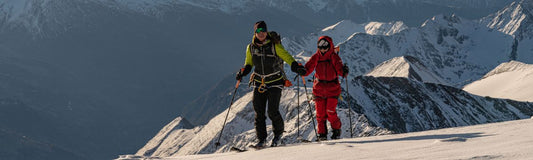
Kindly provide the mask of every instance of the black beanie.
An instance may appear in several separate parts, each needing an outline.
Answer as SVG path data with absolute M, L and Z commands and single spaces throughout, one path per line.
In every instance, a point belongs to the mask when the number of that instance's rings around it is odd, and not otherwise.
M 263 21 L 259 21 L 255 23 L 253 32 L 255 33 L 255 31 L 259 28 L 264 28 L 265 31 L 267 31 L 267 27 L 265 22 Z

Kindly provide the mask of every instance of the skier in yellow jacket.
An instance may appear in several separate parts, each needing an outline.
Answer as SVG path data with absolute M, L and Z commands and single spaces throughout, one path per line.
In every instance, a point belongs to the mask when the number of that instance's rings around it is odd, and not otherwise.
M 253 67 L 255 67 L 251 76 L 252 83 L 254 83 L 253 102 L 253 106 L 255 113 L 255 129 L 258 142 L 254 147 L 263 147 L 267 138 L 265 109 L 267 109 L 267 101 L 268 103 L 268 116 L 272 121 L 274 137 L 270 146 L 277 146 L 280 142 L 282 134 L 284 130 L 284 123 L 281 115 L 279 111 L 279 106 L 282 89 L 285 83 L 285 78 L 283 68 L 283 61 L 291 65 L 291 70 L 303 76 L 306 72 L 305 67 L 297 63 L 294 59 L 284 48 L 280 42 L 279 36 L 274 32 L 268 32 L 266 24 L 263 20 L 255 23 L 254 28 L 254 35 L 251 44 L 248 45 L 246 51 L 246 57 L 244 66 L 237 74 L 236 79 L 240 80 L 249 73 L 250 73 Z

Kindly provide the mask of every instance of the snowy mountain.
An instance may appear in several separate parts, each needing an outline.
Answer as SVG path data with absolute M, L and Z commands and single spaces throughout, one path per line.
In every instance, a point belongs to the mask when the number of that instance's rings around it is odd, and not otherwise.
M 490 17 L 513 17 L 518 16 L 522 19 L 530 19 L 532 15 L 524 13 L 532 8 L 526 0 L 512 3 L 496 13 L 479 20 L 468 20 L 455 14 L 449 15 L 437 15 L 427 20 L 419 27 L 382 27 L 383 33 L 389 32 L 393 34 L 380 34 L 374 35 L 363 32 L 355 25 L 343 25 L 347 22 L 341 22 L 325 29 L 312 37 L 285 39 L 284 43 L 290 51 L 297 53 L 304 61 L 314 52 L 316 37 L 323 35 L 330 35 L 339 46 L 341 51 L 340 55 L 344 62 L 348 63 L 352 71 L 350 75 L 355 76 L 362 75 L 371 71 L 375 66 L 395 57 L 408 56 L 415 57 L 437 77 L 442 77 L 446 84 L 459 87 L 479 78 L 501 63 L 513 59 L 528 63 L 533 61 L 531 52 L 529 39 L 521 40 L 516 39 L 504 29 L 494 29 L 495 25 L 488 25 L 487 19 L 496 19 L 491 23 L 496 23 L 502 26 L 514 26 L 514 30 L 527 31 L 531 30 L 525 20 L 520 25 L 516 25 L 516 20 Z M 533 34 L 526 32 L 520 32 L 522 37 L 529 37 Z M 509 15 L 508 10 L 524 14 Z M 335 30 L 331 28 L 339 28 L 340 32 L 330 32 Z
M 350 86 L 350 94 L 354 100 L 354 109 L 359 113 L 363 114 L 371 121 L 379 127 L 383 127 L 398 133 L 418 131 L 433 129 L 479 124 L 502 121 L 527 118 L 531 116 L 533 112 L 532 104 L 507 100 L 486 98 L 470 94 L 460 89 L 439 84 L 428 83 L 424 83 L 404 78 L 386 77 L 379 77 L 375 78 L 367 77 L 357 77 L 352 80 L 353 86 Z
M 316 48 L 316 41 L 320 35 L 330 35 L 336 43 L 336 41 L 342 42 L 348 38 L 351 34 L 364 33 L 375 35 L 387 35 L 397 33 L 407 28 L 402 22 L 385 23 L 379 22 L 371 22 L 364 24 L 357 24 L 349 20 L 344 20 L 320 30 L 301 37 L 286 37 L 282 34 L 283 40 L 283 44 L 290 53 L 299 53 L 300 56 L 295 57 L 300 61 L 304 61 L 308 59 L 307 55 L 315 52 L 314 48 Z M 190 103 L 185 107 L 183 116 L 192 114 L 197 116 L 191 117 L 196 124 L 205 124 L 213 117 L 225 109 L 230 102 L 231 96 L 227 93 L 233 92 L 234 82 L 235 84 L 234 73 L 225 77 L 212 88 L 207 91 L 207 92 Z M 250 88 L 244 86 L 248 86 L 248 80 L 244 80 L 241 85 L 243 86 L 239 88 L 237 96 L 243 95 L 250 91 Z M 285 66 L 288 77 L 294 77 L 295 75 L 289 70 L 290 66 Z
M 376 35 L 369 34 L 362 28 L 373 28 L 347 21 L 342 21 L 321 31 L 302 37 L 284 37 L 283 45 L 292 53 L 298 53 L 297 59 L 305 62 L 314 51 L 316 38 L 322 35 L 330 35 L 341 48 L 340 56 L 351 68 L 349 84 L 351 93 L 342 95 L 350 101 L 355 117 L 355 122 L 363 125 L 354 127 L 358 137 L 389 133 L 400 133 L 504 121 L 527 118 L 533 116 L 533 104 L 529 103 L 473 95 L 455 87 L 460 87 L 469 82 L 482 76 L 497 65 L 510 59 L 515 41 L 514 37 L 489 27 L 480 20 L 469 20 L 454 14 L 450 15 L 441 14 L 428 19 L 420 27 L 412 28 L 402 27 L 401 22 L 390 23 L 400 25 L 383 25 L 383 30 Z M 216 128 L 222 126 L 224 111 L 203 126 L 198 126 L 194 132 L 195 136 L 188 142 L 181 141 L 168 146 L 161 146 L 155 151 L 161 154 L 147 154 L 138 152 L 137 156 L 165 156 L 220 152 L 228 151 L 230 146 L 244 147 L 254 142 L 253 119 L 253 112 L 251 108 L 251 93 L 247 93 L 238 100 L 231 110 L 229 120 L 221 140 L 222 146 L 216 151 L 214 147 L 218 132 Z M 284 139 L 286 143 L 294 143 L 296 138 L 294 134 L 295 114 L 287 114 L 294 112 L 294 90 L 290 89 L 283 92 L 281 109 L 286 120 L 286 132 Z M 344 123 L 342 136 L 349 136 L 346 125 L 346 110 L 347 102 L 340 102 L 339 115 Z M 308 121 L 302 129 L 303 138 L 313 139 L 312 127 Z M 360 76 L 369 73 L 378 77 Z M 360 131 L 361 126 L 367 126 L 365 132 Z M 527 50 L 517 50 L 526 56 Z M 508 5 L 505 9 L 516 7 L 516 5 Z M 306 111 L 300 110 L 300 114 L 305 115 Z M 290 71 L 288 77 L 295 77 Z M 180 149 L 170 146 L 182 146 Z M 416 73 L 418 76 L 408 76 Z
M 353 35 L 360 33 L 364 33 L 372 35 L 390 35 L 398 33 L 408 28 L 403 22 L 392 22 L 388 23 L 378 22 L 371 22 L 363 24 L 358 24 L 353 22 L 349 20 L 343 20 L 333 25 L 329 26 L 325 28 L 320 31 L 314 32 L 304 36 L 300 37 L 288 37 L 284 38 L 282 42 L 289 53 L 293 53 L 298 54 L 301 56 L 305 55 L 310 57 L 310 55 L 316 52 L 316 42 L 320 36 L 326 35 L 330 36 L 333 40 L 334 44 L 338 44 L 345 41 Z
M 320 0 L 276 0 L 262 1 L 240 0 L 183 0 L 177 1 L 169 0 L 46 0 L 4 0 L 0 5 L 0 23 L 10 23 L 7 27 L 23 26 L 36 34 L 50 36 L 75 28 L 76 23 L 71 22 L 77 18 L 85 18 L 94 13 L 84 9 L 87 5 L 94 9 L 102 7 L 116 11 L 111 15 L 122 14 L 121 11 L 140 13 L 144 15 L 158 17 L 163 19 L 171 12 L 186 10 L 191 7 L 206 11 L 232 15 L 245 15 L 251 13 L 275 11 L 284 12 L 291 16 L 305 21 L 310 24 L 318 22 L 331 23 L 345 19 L 349 19 L 361 23 L 372 21 L 403 21 L 411 25 L 418 25 L 430 16 L 437 14 L 446 14 L 457 13 L 468 18 L 476 19 L 491 13 L 514 0 L 480 0 L 458 1 L 423 0 L 404 1 L 388 0 L 375 0 L 371 1 L 365 0 L 334 1 Z M 83 16 L 72 16 L 78 12 L 83 12 Z M 182 19 L 188 16 L 186 14 L 177 19 Z M 418 12 L 412 12 L 415 7 Z
M 453 159 L 528 159 L 533 156 L 529 149 L 533 146 L 531 134 L 533 122 L 533 118 L 529 119 L 488 124 L 435 130 L 402 134 L 344 139 L 322 143 L 302 144 L 297 144 L 274 148 L 269 148 L 257 151 L 249 151 L 242 153 L 224 153 L 153 158 L 148 157 L 127 155 L 121 156 L 118 160 L 156 159 L 169 160 L 194 160 L 199 159 L 212 160 L 224 160 L 247 159 L 263 160 L 282 159 L 306 159 L 329 160 L 370 159 L 436 159 L 440 160 Z
M 517 38 L 518 40 L 531 39 L 533 34 L 533 20 L 532 16 L 533 2 L 530 0 L 522 0 L 511 3 L 508 7 L 495 13 L 481 19 L 481 23 L 486 24 L 487 27 L 494 29 L 506 34 L 511 35 Z
M 484 96 L 488 96 L 497 98 L 501 98 L 532 102 L 533 100 L 533 90 L 532 86 L 533 78 L 533 65 L 529 64 L 525 64 L 517 61 L 511 61 L 506 63 L 503 63 L 485 75 L 483 78 L 465 86 L 463 89 L 464 90 L 473 94 Z
M 430 70 L 425 66 L 419 60 L 414 57 L 408 56 L 403 56 L 401 57 L 397 57 L 390 60 L 384 62 L 365 75 L 365 76 L 382 77 L 402 77 L 416 80 L 422 82 L 432 83 L 439 84 L 446 84 L 446 81 L 445 81 Z
M 475 96 L 459 89 L 439 84 L 424 83 L 404 78 L 390 77 L 358 77 L 352 79 L 349 95 L 343 95 L 353 105 L 352 118 L 355 137 L 370 136 L 393 133 L 401 133 L 470 125 L 504 121 L 528 118 L 533 115 L 533 103 L 529 103 Z M 223 145 L 216 150 L 214 145 L 217 141 L 219 130 L 223 123 L 227 110 L 221 113 L 205 125 L 186 131 L 179 129 L 173 130 L 174 134 L 169 134 L 163 140 L 160 135 L 154 137 L 149 144 L 166 144 L 157 146 L 148 144 L 137 153 L 138 156 L 166 157 L 181 155 L 201 154 L 217 152 L 227 152 L 233 146 L 244 148 L 255 141 L 253 122 L 254 113 L 251 104 L 252 93 L 250 92 L 237 100 L 231 108 L 227 123 L 220 142 Z M 302 105 L 299 112 L 295 101 L 296 95 L 295 88 L 290 88 L 283 91 L 280 108 L 285 122 L 285 132 L 283 138 L 284 143 L 291 144 L 297 142 L 297 114 L 300 114 L 300 129 L 302 138 L 314 140 L 313 125 L 309 121 L 308 105 Z M 348 114 L 346 108 L 346 102 L 341 102 L 338 112 L 343 124 L 343 131 L 342 136 L 347 139 L 350 135 Z M 303 101 L 306 97 L 302 90 L 299 98 Z M 168 128 L 164 128 L 161 132 L 168 132 Z M 273 137 L 270 135 L 268 140 Z
M 139 148 L 166 123 L 179 115 L 187 118 L 194 124 L 202 124 L 191 117 L 205 117 L 211 109 L 207 107 L 187 115 L 183 115 L 191 101 L 205 93 L 221 79 L 242 66 L 244 45 L 250 42 L 252 24 L 260 19 L 269 22 L 269 29 L 277 31 L 285 37 L 302 36 L 344 19 L 365 25 L 364 31 L 373 30 L 372 34 L 390 35 L 406 28 L 403 23 L 416 26 L 432 15 L 455 12 L 470 18 L 476 19 L 493 12 L 511 1 L 478 0 L 463 2 L 441 2 L 436 0 L 394 1 L 387 0 L 373 1 L 331 1 L 319 0 L 309 1 L 297 0 L 253 1 L 239 0 L 235 1 L 205 0 L 199 1 L 179 0 L 1 0 L 0 5 L 0 55 L 20 60 L 5 60 L 23 70 L 9 68 L 2 70 L 0 84 L 8 86 L 1 98 L 13 99 L 22 103 L 44 117 L 32 125 L 19 125 L 12 117 L 21 117 L 25 112 L 17 110 L 4 117 L 9 130 L 58 146 L 65 146 L 81 157 L 87 159 L 108 159 L 117 153 L 133 153 Z M 370 21 L 393 22 L 371 24 Z M 341 36 L 349 38 L 354 31 Z M 40 62 L 36 67 L 28 62 Z M 43 129 L 33 125 L 49 127 Z M 375 27 L 392 29 L 380 30 Z M 44 134 L 40 130 L 51 131 Z M 18 126 L 15 130 L 10 126 Z
M 255 140 L 255 133 L 253 130 L 253 125 L 254 113 L 251 104 L 252 93 L 247 94 L 236 100 L 230 111 L 228 119 L 220 142 L 222 145 L 216 151 L 214 144 L 217 141 L 227 110 L 221 113 L 212 119 L 205 125 L 188 130 L 174 130 L 171 132 L 180 134 L 170 134 L 163 139 L 159 136 L 154 137 L 150 142 L 153 144 L 162 144 L 157 146 L 153 145 L 147 145 L 137 152 L 137 155 L 162 156 L 183 155 L 209 153 L 227 151 L 233 146 L 246 147 Z M 297 122 L 300 122 L 300 136 L 306 139 L 314 139 L 314 135 L 312 123 L 310 123 L 307 105 L 300 104 L 300 112 L 298 112 L 298 106 L 294 101 L 297 96 L 295 89 L 289 89 L 283 91 L 282 103 L 280 105 L 280 110 L 285 119 L 285 124 L 284 143 L 295 143 L 298 136 Z M 365 136 L 378 135 L 390 133 L 389 131 L 371 126 L 366 118 L 355 113 L 350 113 L 353 115 L 352 119 L 354 122 L 354 136 Z M 344 122 L 348 122 L 348 114 L 345 109 L 339 109 L 339 115 Z M 302 89 L 299 96 L 302 103 L 304 102 L 305 96 Z M 349 130 L 343 130 L 344 137 L 349 137 Z M 298 121 L 298 113 L 300 117 L 300 121 Z M 267 130 L 272 130 L 268 126 Z M 269 140 L 273 137 L 269 135 Z M 160 133 L 167 130 L 163 129 Z
M 421 62 L 439 77 L 441 77 L 449 84 L 453 86 L 462 86 L 467 82 L 480 77 L 501 62 L 508 61 L 512 48 L 513 38 L 497 32 L 492 32 L 480 24 L 473 21 L 466 20 L 455 15 L 448 16 L 440 15 L 427 20 L 420 28 L 411 28 L 390 36 L 377 36 L 365 34 L 355 34 L 348 40 L 340 45 L 343 60 L 349 63 L 352 71 L 350 74 L 354 76 L 361 75 L 368 72 L 380 63 L 393 58 L 407 55 L 418 58 Z
M 161 146 L 166 146 L 177 143 L 180 144 L 184 144 L 188 142 L 188 140 L 192 139 L 194 134 L 194 130 L 192 130 L 193 126 L 185 119 L 181 117 L 178 117 L 168 124 L 151 140 L 140 150 L 136 153 L 143 155 L 160 154 L 162 153 L 157 153 L 155 149 L 159 148 Z M 167 139 L 167 137 L 175 137 L 175 139 Z M 178 148 L 181 148 L 181 146 L 174 146 Z

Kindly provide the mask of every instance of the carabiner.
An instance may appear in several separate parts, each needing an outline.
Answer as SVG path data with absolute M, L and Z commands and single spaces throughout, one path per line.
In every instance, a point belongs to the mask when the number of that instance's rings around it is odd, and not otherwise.
M 264 82 L 264 78 L 262 78 L 262 80 L 260 81 L 262 81 L 260 86 L 258 87 L 258 91 L 259 93 L 263 93 L 267 91 L 267 87 L 265 83 Z

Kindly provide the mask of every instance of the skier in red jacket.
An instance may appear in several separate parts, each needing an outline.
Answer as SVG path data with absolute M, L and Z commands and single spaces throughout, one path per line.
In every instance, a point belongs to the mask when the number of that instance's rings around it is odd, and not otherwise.
M 318 133 L 319 137 L 318 140 L 327 140 L 327 130 L 326 119 L 330 122 L 332 130 L 333 128 L 331 139 L 339 139 L 341 132 L 341 122 L 336 113 L 336 108 L 341 91 L 341 87 L 338 78 L 338 76 L 346 77 L 348 71 L 348 67 L 344 66 L 341 59 L 335 51 L 334 45 L 331 38 L 327 36 L 323 36 L 318 39 L 317 46 L 317 51 L 304 66 L 307 71 L 306 76 L 315 71 L 315 77 L 313 85 L 313 93 L 315 98 L 316 110 L 316 116 L 318 124 Z

